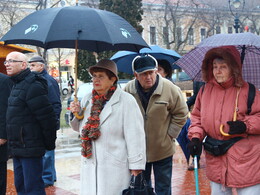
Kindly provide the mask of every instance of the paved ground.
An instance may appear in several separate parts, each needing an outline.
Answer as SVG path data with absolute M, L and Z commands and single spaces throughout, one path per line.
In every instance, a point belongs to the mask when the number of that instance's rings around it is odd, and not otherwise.
M 56 161 L 57 181 L 53 187 L 46 188 L 47 195 L 75 195 L 79 194 L 79 179 L 80 157 L 80 149 L 78 137 L 78 134 L 70 129 L 66 129 L 58 131 L 57 147 L 56 152 Z M 187 166 L 185 158 L 179 146 L 177 146 L 177 150 L 174 156 L 173 161 L 173 167 L 172 190 L 172 195 L 195 195 L 194 172 L 192 171 L 187 171 Z M 205 175 L 205 159 L 202 154 L 201 163 L 201 167 L 199 171 L 200 195 L 210 195 L 210 190 L 209 182 Z M 7 195 L 14 195 L 16 194 L 13 182 L 12 160 L 8 160 L 8 184 Z

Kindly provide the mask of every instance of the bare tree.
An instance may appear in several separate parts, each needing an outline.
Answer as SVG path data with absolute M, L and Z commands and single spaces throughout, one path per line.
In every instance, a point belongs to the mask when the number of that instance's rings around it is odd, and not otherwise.
M 178 52 L 182 53 L 183 49 L 187 45 L 189 34 L 191 33 L 192 29 L 196 27 L 196 24 L 200 15 L 201 15 L 200 9 L 200 5 L 193 0 L 174 0 L 176 1 L 168 0 L 161 0 L 161 6 L 156 8 L 153 4 L 148 5 L 146 10 L 147 18 L 150 17 L 153 19 L 149 21 L 151 26 L 161 27 L 157 31 L 159 36 L 160 36 L 158 40 L 163 40 L 163 43 L 159 43 L 165 45 L 169 49 L 173 49 Z M 162 27 L 163 24 L 163 29 Z
M 2 36 L 13 26 L 24 17 L 25 13 L 26 13 L 24 9 L 22 9 L 23 7 L 21 3 L 17 1 L 11 0 L 7 0 L 5 1 L 0 1 L 0 9 L 1 27 L 1 31 L 0 35 Z

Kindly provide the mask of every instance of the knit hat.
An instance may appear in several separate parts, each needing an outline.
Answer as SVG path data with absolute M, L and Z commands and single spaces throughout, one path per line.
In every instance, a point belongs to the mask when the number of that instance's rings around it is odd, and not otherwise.
M 143 56 L 137 56 L 133 59 L 132 64 L 132 68 L 133 72 L 139 73 L 143 73 L 147 71 L 156 70 L 158 69 L 158 63 L 157 61 L 153 56 L 149 55 L 145 55 Z
M 119 80 L 118 76 L 118 72 L 117 67 L 114 61 L 106 59 L 103 59 L 99 61 L 96 65 L 90 66 L 88 70 L 90 73 L 92 75 L 95 69 L 96 68 L 100 68 L 105 69 L 113 73 L 117 79 L 118 80 Z
M 40 62 L 44 64 L 46 64 L 46 61 L 40 56 L 35 56 L 31 58 L 28 62 L 29 63 L 36 62 Z

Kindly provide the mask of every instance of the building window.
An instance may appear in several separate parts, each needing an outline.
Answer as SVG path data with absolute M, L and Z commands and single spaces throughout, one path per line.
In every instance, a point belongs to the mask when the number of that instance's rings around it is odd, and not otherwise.
M 150 43 L 151 45 L 155 45 L 156 43 L 156 28 L 154 27 L 150 27 Z
M 200 33 L 201 37 L 201 41 L 203 41 L 206 37 L 206 29 L 205 28 L 201 28 L 200 32 L 201 31 Z
M 188 44 L 190 45 L 194 45 L 194 35 L 193 28 L 190 28 L 188 34 Z
M 220 34 L 221 33 L 221 29 L 220 26 L 216 26 L 216 34 Z
M 228 34 L 232 34 L 233 32 L 233 27 L 228 27 Z
M 165 45 L 168 44 L 169 40 L 168 42 L 169 39 L 169 36 L 168 27 L 163 27 L 163 42 Z
M 183 28 L 179 27 L 177 29 L 177 44 L 180 45 L 182 41 L 182 29 Z

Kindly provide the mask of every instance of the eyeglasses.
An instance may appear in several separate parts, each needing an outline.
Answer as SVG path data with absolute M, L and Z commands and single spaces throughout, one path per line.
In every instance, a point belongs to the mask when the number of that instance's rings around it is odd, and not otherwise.
M 4 61 L 4 65 L 12 63 L 20 62 L 24 62 L 22 61 L 21 61 L 9 59 L 10 60 Z

